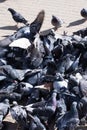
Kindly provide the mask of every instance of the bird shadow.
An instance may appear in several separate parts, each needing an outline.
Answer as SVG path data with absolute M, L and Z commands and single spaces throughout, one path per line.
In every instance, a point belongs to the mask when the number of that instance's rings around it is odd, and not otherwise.
M 79 19 L 81 20 L 77 20 L 70 23 L 69 24 L 67 27 L 68 28 L 69 27 L 76 26 L 82 24 L 87 20 L 85 19 Z
M 0 3 L 2 3 L 6 1 L 7 0 L 0 0 Z
M 0 27 L 1 30 L 17 30 L 18 29 L 16 25 L 14 26 L 6 26 Z
M 4 35 L 1 37 L 9 37 L 9 35 Z

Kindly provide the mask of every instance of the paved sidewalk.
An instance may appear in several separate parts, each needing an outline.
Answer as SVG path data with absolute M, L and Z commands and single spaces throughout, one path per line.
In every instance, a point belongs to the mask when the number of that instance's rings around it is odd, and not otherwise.
M 69 32 L 67 33 L 72 33 L 72 32 L 86 27 L 87 26 L 87 22 L 84 22 L 84 21 L 80 15 L 80 11 L 84 6 L 86 9 L 87 5 L 87 0 L 0 0 L 0 39 L 4 38 L 3 37 L 3 36 L 11 34 L 14 32 L 15 32 L 15 23 L 12 18 L 11 15 L 7 10 L 10 7 L 21 13 L 29 22 L 31 22 L 33 21 L 40 10 L 44 9 L 46 13 L 44 23 L 42 27 L 42 30 L 48 29 L 52 27 L 50 20 L 51 21 L 52 14 L 53 15 L 55 15 L 59 17 L 65 21 L 65 23 L 62 28 L 61 27 L 58 31 L 58 33 L 62 33 L 64 30 L 67 31 Z M 70 22 L 72 26 L 71 26 L 67 28 L 67 27 L 69 24 Z

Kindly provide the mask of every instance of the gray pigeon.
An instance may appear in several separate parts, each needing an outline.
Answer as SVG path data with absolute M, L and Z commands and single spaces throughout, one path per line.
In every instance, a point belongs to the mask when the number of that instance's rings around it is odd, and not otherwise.
M 65 128 L 69 128 L 69 130 L 76 130 L 74 129 L 78 126 L 76 125 L 79 125 L 79 119 L 77 107 L 77 102 L 73 102 L 71 106 L 71 108 L 69 112 L 67 112 L 59 118 L 58 119 L 56 125 L 58 129 L 59 130 L 65 130 Z
M 15 9 L 9 8 L 8 7 L 8 11 L 12 14 L 12 18 L 13 18 L 16 23 L 17 21 L 17 25 L 19 23 L 21 23 L 27 24 L 28 21 L 19 13 L 14 10 Z
M 41 123 L 40 119 L 36 116 L 31 116 L 34 118 L 32 119 L 31 119 L 30 123 L 29 130 L 46 130 L 45 126 Z
M 0 102 L 0 128 L 1 130 L 3 126 L 2 122 L 4 118 L 5 118 L 9 111 L 10 106 L 9 105 L 9 101 L 10 100 L 6 99 L 2 102 Z
M 53 15 L 51 20 L 51 24 L 55 27 L 55 31 L 56 30 L 60 27 L 62 26 L 63 22 L 62 20 Z
M 46 101 L 45 106 L 38 107 L 36 108 L 31 108 L 33 107 L 29 105 L 25 106 L 25 108 L 29 114 L 30 113 L 36 115 L 40 117 L 44 117 L 45 119 L 49 118 L 55 113 L 57 105 L 57 98 L 56 100 L 57 95 L 57 91 L 55 90 L 53 90 L 51 97 Z
M 26 127 L 27 118 L 27 114 L 25 110 L 24 108 L 23 110 L 23 106 L 18 105 L 16 101 L 13 102 L 13 107 L 11 108 L 10 109 L 11 114 L 13 119 L 14 119 L 18 122 L 21 127 L 21 129 Z

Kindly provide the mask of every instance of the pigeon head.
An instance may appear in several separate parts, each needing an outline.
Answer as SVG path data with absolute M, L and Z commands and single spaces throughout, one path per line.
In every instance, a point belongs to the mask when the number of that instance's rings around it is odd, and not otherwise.
M 11 13 L 11 14 L 15 14 L 15 12 L 12 8 L 8 8 L 8 11 L 12 12 Z
M 84 7 L 81 11 L 84 12 L 86 11 Z
M 87 9 L 83 8 L 80 13 L 81 13 L 81 16 L 85 18 L 87 18 Z
M 9 100 L 7 98 L 6 100 L 5 98 L 4 103 L 9 104 Z
M 53 15 L 52 16 L 51 22 L 54 27 L 55 27 L 55 32 L 56 30 L 57 29 L 63 25 L 61 24 L 65 23 L 59 18 Z
M 84 103 L 80 102 L 78 104 L 78 110 L 81 110 L 83 108 L 83 104 Z
M 71 106 L 71 109 L 77 108 L 77 102 L 73 102 Z
M 55 90 L 54 88 L 53 93 L 59 93 L 56 88 Z
M 53 20 L 55 18 L 56 20 L 56 18 L 53 14 L 52 16 Z

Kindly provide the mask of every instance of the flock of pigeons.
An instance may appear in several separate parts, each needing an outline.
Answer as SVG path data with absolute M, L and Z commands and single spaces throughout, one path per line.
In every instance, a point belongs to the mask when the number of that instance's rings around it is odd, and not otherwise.
M 4 128 L 5 126 L 3 121 L 9 112 L 11 113 L 12 117 L 18 124 L 21 130 L 55 130 L 53 129 L 62 130 L 75 130 L 76 127 L 80 125 L 85 125 L 87 120 L 87 29 L 83 29 L 73 33 L 73 35 L 69 36 L 65 33 L 62 35 L 56 34 L 55 31 L 62 25 L 62 21 L 54 16 L 52 18 L 51 22 L 54 27 L 53 29 L 50 29 L 44 33 L 41 33 L 40 30 L 44 20 L 45 14 L 44 10 L 40 11 L 34 21 L 30 25 L 28 22 L 22 15 L 18 13 L 13 9 L 9 8 L 8 10 L 10 11 L 14 20 L 18 23 L 20 22 L 26 25 L 20 28 L 13 34 L 0 41 L 0 129 Z M 87 17 L 87 10 L 82 8 L 81 15 L 86 19 Z

